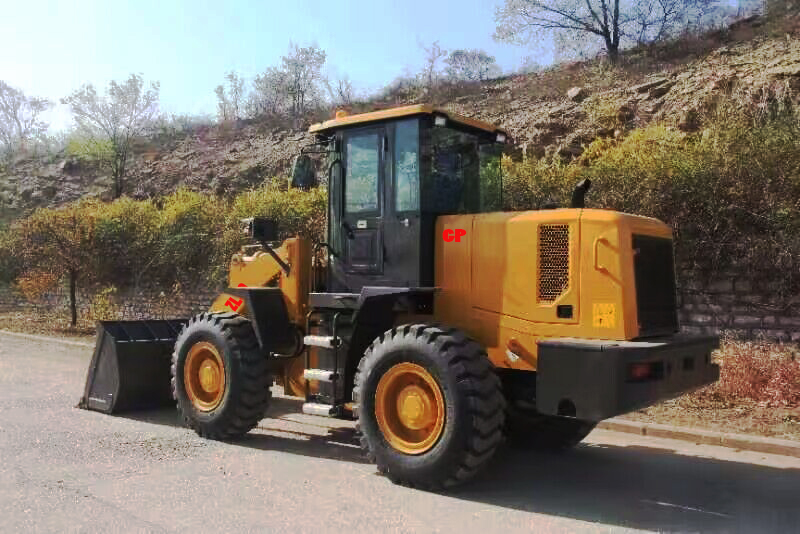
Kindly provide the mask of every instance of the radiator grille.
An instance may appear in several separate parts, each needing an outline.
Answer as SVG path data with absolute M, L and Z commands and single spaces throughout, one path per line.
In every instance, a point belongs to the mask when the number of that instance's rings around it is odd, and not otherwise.
M 569 288 L 569 248 L 570 234 L 569 225 L 540 225 L 538 230 L 539 244 L 538 269 L 538 289 L 537 294 L 539 302 L 554 302 Z
M 677 302 L 672 240 L 663 238 L 633 234 L 634 264 L 639 332 L 639 337 L 668 334 L 678 331 Z

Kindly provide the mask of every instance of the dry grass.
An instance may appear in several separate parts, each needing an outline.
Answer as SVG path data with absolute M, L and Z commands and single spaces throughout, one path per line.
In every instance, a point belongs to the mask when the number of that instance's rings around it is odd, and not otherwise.
M 13 332 L 61 337 L 82 338 L 94 336 L 96 327 L 87 320 L 79 320 L 77 327 L 70 327 L 68 313 L 48 313 L 31 311 L 0 312 L 0 329 Z
M 723 340 L 723 346 L 719 356 L 721 367 L 721 378 L 719 383 L 708 389 L 694 394 L 700 399 L 718 400 L 724 402 L 736 402 L 740 400 L 754 401 L 767 407 L 800 406 L 800 351 L 796 345 L 763 341 L 742 341 L 731 338 Z
M 723 336 L 722 345 L 715 358 L 721 367 L 720 382 L 706 388 L 625 416 L 625 418 L 640 421 L 703 428 L 720 431 L 755 434 L 788 439 L 800 440 L 800 349 L 795 345 L 758 340 L 748 341 Z

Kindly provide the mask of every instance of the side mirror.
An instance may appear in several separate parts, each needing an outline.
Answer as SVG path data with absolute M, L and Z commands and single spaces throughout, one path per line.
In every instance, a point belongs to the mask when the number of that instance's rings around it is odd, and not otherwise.
M 292 171 L 291 182 L 292 187 L 305 190 L 310 189 L 318 185 L 312 160 L 307 154 L 300 154 L 295 159 Z
M 243 234 L 250 238 L 260 242 L 273 242 L 278 241 L 278 229 L 277 222 L 271 219 L 260 217 L 255 217 L 241 220 Z

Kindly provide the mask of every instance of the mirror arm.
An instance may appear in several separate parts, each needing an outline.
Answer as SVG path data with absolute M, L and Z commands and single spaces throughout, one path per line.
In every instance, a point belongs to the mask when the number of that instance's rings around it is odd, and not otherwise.
M 285 262 L 283 260 L 267 242 L 262 242 L 261 244 L 266 252 L 272 257 L 281 268 L 285 272 L 286 276 L 290 276 L 290 266 Z

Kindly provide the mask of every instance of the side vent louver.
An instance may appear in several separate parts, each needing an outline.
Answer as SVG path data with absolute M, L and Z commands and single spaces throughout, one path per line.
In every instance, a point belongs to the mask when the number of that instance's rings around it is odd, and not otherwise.
M 563 224 L 554 224 L 552 225 L 540 225 L 538 229 L 539 246 L 538 257 L 538 286 L 537 297 L 539 302 L 547 303 L 554 302 L 569 288 L 569 252 L 570 232 L 569 225 Z

